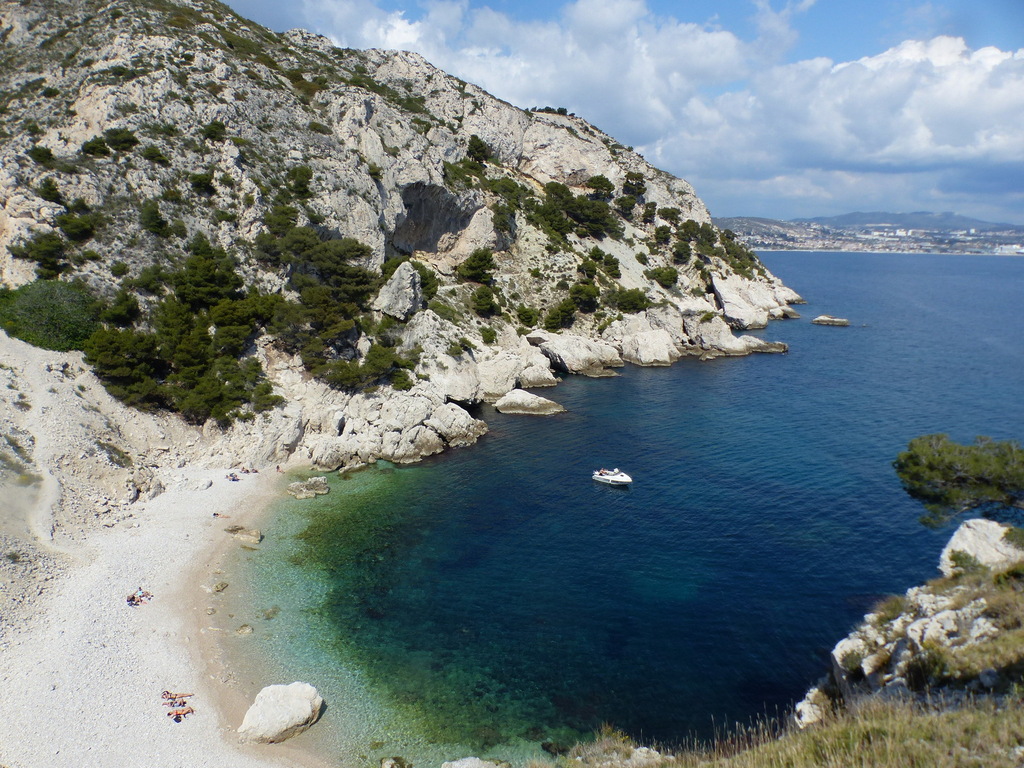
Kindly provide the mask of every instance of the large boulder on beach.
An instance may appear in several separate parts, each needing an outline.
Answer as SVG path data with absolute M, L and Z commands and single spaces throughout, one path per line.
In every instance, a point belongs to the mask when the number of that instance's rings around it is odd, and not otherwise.
M 253 704 L 246 713 L 238 732 L 240 741 L 244 743 L 277 743 L 292 737 L 305 730 L 317 720 L 323 707 L 323 700 L 315 687 L 307 683 L 294 682 L 289 685 L 278 684 L 265 687 L 257 695 Z
M 547 415 L 564 412 L 565 408 L 561 405 L 546 398 L 518 389 L 513 389 L 498 400 L 495 404 L 495 408 L 500 412 L 506 414 L 518 414 Z

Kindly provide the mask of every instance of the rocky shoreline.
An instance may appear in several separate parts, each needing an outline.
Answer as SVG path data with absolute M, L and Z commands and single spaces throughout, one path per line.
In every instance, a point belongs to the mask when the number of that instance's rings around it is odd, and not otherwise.
M 1015 628 L 1016 619 L 1005 615 L 1010 610 L 1004 589 L 1012 590 L 1024 559 L 1024 550 L 1007 538 L 1012 527 L 979 517 L 962 523 L 942 550 L 939 563 L 940 578 L 885 600 L 830 651 L 831 669 L 795 707 L 794 722 L 803 729 L 825 720 L 836 707 L 853 708 L 873 698 L 910 700 L 936 709 L 956 706 L 983 696 L 997 697 L 1010 692 L 1018 678 L 997 642 Z

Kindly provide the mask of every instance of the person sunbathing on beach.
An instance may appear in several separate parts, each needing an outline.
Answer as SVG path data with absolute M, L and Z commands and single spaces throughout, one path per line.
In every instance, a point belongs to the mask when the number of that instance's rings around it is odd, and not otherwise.
M 190 706 L 186 706 L 173 709 L 167 712 L 167 716 L 171 717 L 176 722 L 181 722 L 181 720 L 189 714 L 194 713 L 194 709 Z
M 193 696 L 195 694 L 189 693 L 173 693 L 168 690 L 164 690 L 161 694 L 161 698 L 174 700 L 181 699 L 185 699 Z
M 138 606 L 152 599 L 153 595 L 140 587 L 138 590 L 130 594 L 127 598 L 127 604 L 130 606 Z

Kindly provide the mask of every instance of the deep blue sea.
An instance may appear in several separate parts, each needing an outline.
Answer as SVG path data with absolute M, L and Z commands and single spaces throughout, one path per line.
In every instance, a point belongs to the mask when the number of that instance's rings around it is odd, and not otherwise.
M 422 767 L 471 754 L 523 762 L 542 753 L 540 744 L 569 745 L 606 722 L 647 742 L 670 744 L 788 709 L 827 668 L 827 652 L 879 597 L 930 579 L 951 526 L 936 531 L 917 522 L 923 509 L 903 492 L 890 464 L 913 436 L 942 431 L 963 442 L 981 434 L 1000 439 L 1024 439 L 1024 259 L 972 256 L 783 252 L 761 255 L 768 267 L 807 299 L 802 319 L 774 322 L 758 335 L 790 344 L 790 353 L 701 362 L 687 359 L 668 369 L 627 367 L 611 379 L 570 378 L 545 394 L 568 408 L 556 417 L 505 416 L 481 409 L 492 430 L 478 445 L 407 467 L 386 466 L 332 479 L 332 494 L 313 501 L 283 501 L 265 524 L 266 544 L 238 564 L 252 588 L 233 616 L 256 626 L 252 636 L 227 640 L 230 652 L 260 659 L 251 674 L 316 684 L 329 704 L 323 722 L 302 738 L 337 764 L 363 767 L 398 754 Z M 619 466 L 635 478 L 629 490 L 597 485 L 589 474 L 600 466 Z M 851 319 L 849 328 L 813 326 L 809 320 L 822 312 Z

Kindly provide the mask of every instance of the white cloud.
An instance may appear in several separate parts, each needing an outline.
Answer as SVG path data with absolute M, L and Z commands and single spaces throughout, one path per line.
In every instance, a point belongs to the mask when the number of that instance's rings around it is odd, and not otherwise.
M 428 1 L 418 19 L 379 9 L 372 0 L 303 0 L 308 25 L 347 46 L 394 47 L 417 50 L 435 64 L 520 106 L 566 106 L 628 144 L 638 145 L 655 164 L 694 181 L 712 206 L 752 206 L 762 192 L 781 215 L 816 214 L 815 205 L 854 209 L 875 201 L 881 207 L 905 209 L 958 200 L 957 185 L 974 176 L 974 188 L 960 195 L 966 205 L 999 207 L 994 194 L 1006 194 L 1006 167 L 1024 167 L 1024 51 L 970 50 L 961 38 L 944 36 L 902 43 L 873 56 L 839 64 L 823 58 L 783 63 L 785 51 L 796 40 L 791 20 L 812 6 L 815 0 L 791 0 L 776 11 L 767 0 L 751 0 L 759 36 L 744 41 L 730 31 L 653 14 L 645 0 L 573 0 L 552 22 L 520 21 L 486 7 L 472 7 L 467 0 Z M 750 191 L 741 203 L 741 189 Z

